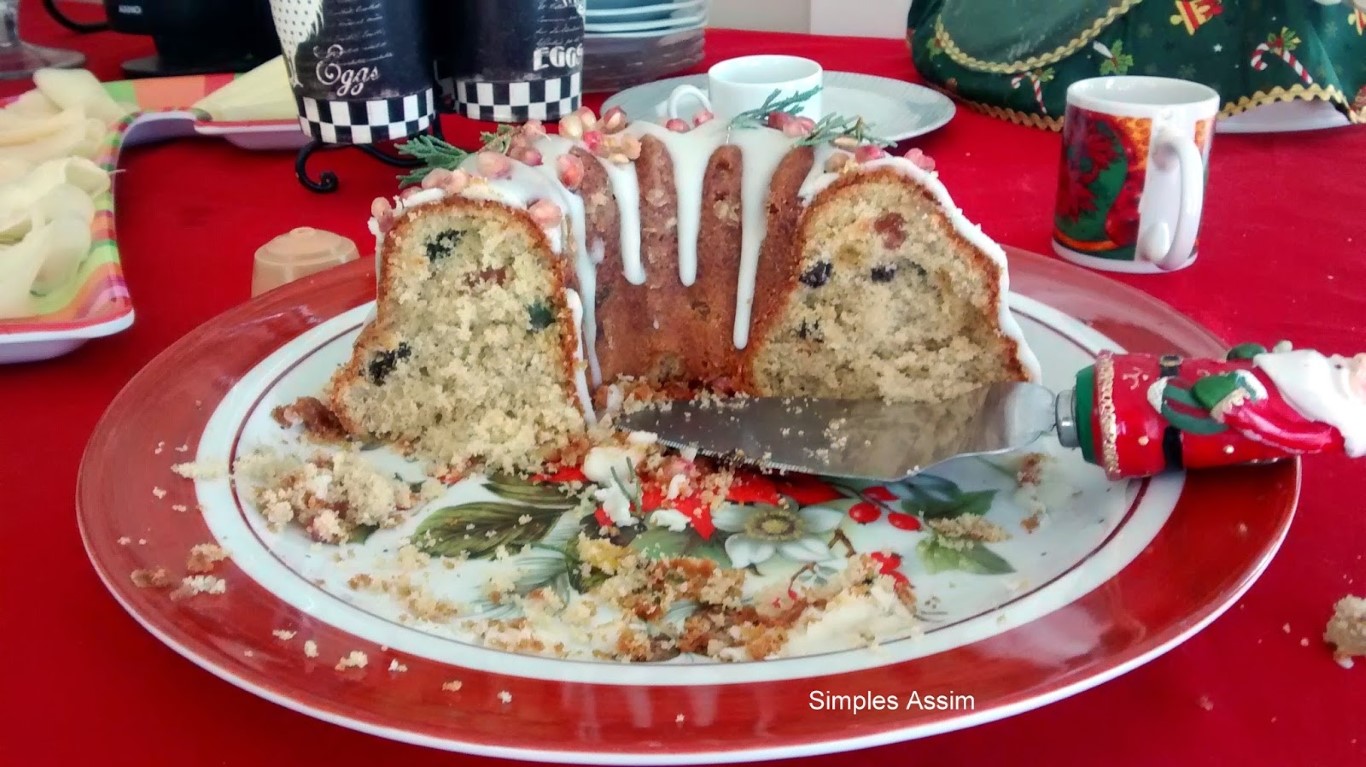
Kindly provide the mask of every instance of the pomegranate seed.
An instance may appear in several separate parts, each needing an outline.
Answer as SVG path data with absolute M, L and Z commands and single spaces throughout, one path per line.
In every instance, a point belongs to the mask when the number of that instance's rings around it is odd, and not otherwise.
M 446 182 L 442 187 L 448 194 L 458 194 L 464 190 L 468 185 L 470 180 L 470 174 L 466 171 L 457 169 L 451 173 Z
M 420 185 L 422 189 L 427 189 L 442 188 L 452 174 L 452 171 L 444 168 L 434 168 L 425 175 L 421 181 Z
M 547 134 L 544 124 L 540 119 L 530 119 L 521 127 L 521 133 L 532 140 L 546 136 Z
M 850 518 L 860 524 L 868 524 L 879 519 L 882 512 L 875 504 L 867 502 L 859 502 L 849 509 L 848 513 Z
M 704 109 L 695 114 L 693 120 L 694 127 L 700 126 L 714 119 L 715 117 L 714 113 L 709 110 Z
M 783 134 L 791 138 L 799 138 L 804 137 L 810 134 L 814 128 L 814 122 L 808 118 L 799 117 L 791 120 L 783 125 L 782 130 Z
M 585 170 L 582 160 L 578 156 L 567 154 L 557 158 L 557 172 L 560 182 L 568 189 L 572 191 L 578 190 L 583 181 Z
M 898 512 L 892 512 L 888 514 L 888 521 L 895 528 L 906 531 L 913 531 L 921 529 L 921 525 L 918 518 L 909 514 Z
M 582 135 L 581 139 L 590 152 L 597 155 L 602 146 L 604 138 L 604 134 L 599 131 L 593 130 L 587 130 Z
M 586 106 L 582 106 L 571 113 L 580 120 L 585 130 L 591 130 L 598 124 L 598 118 L 592 109 Z
M 863 497 L 870 500 L 886 502 L 897 501 L 898 497 L 885 487 L 881 486 L 875 486 L 865 489 L 862 493 Z
M 690 125 L 684 120 L 677 118 L 672 118 L 665 123 L 665 127 L 672 131 L 681 133 L 690 131 Z
M 603 506 L 598 506 L 594 512 L 595 519 L 600 527 L 611 527 L 613 523 Z
M 933 171 L 935 168 L 935 161 L 920 149 L 912 147 L 903 156 L 909 160 L 920 169 L 927 171 Z
M 602 120 L 602 130 L 607 133 L 615 133 L 626 127 L 628 120 L 625 111 L 620 107 L 613 107 L 604 113 Z
M 528 212 L 538 225 L 544 228 L 554 227 L 563 221 L 563 212 L 558 205 L 548 200 L 542 199 L 536 201 L 528 208 Z
M 383 197 L 377 197 L 372 202 L 371 215 L 376 218 L 382 218 L 393 213 L 393 207 L 389 200 Z
M 582 120 L 575 114 L 570 114 L 561 118 L 559 122 L 559 134 L 572 140 L 577 140 L 582 138 L 585 130 Z
M 530 147 L 525 147 L 510 153 L 511 158 L 530 166 L 539 166 L 543 164 L 543 155 L 537 150 Z
M 794 116 L 788 113 L 779 111 L 768 113 L 766 120 L 767 127 L 782 130 L 787 125 L 794 121 Z
M 476 167 L 479 173 L 487 178 L 496 179 L 510 177 L 512 170 L 511 160 L 505 155 L 491 151 L 481 151 L 476 156 Z
M 854 151 L 854 158 L 856 162 L 863 163 L 882 158 L 887 156 L 887 153 L 880 147 L 873 145 L 861 145 Z

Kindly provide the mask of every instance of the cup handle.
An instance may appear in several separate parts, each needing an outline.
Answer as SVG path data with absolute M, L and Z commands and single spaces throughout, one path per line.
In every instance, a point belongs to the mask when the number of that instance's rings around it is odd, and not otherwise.
M 707 112 L 713 110 L 707 93 L 692 85 L 681 85 L 672 91 L 667 102 L 667 112 L 670 119 L 688 119 L 680 117 L 679 104 L 686 99 L 691 98 L 697 100 Z
M 1174 235 L 1169 222 L 1161 221 L 1143 227 L 1138 240 L 1139 254 L 1164 270 L 1175 270 L 1185 265 L 1192 256 L 1202 214 L 1204 190 L 1204 161 L 1194 139 L 1178 136 L 1165 126 L 1157 130 L 1153 155 L 1155 169 L 1161 172 L 1169 172 L 1169 158 L 1175 157 L 1180 184 L 1180 201 Z

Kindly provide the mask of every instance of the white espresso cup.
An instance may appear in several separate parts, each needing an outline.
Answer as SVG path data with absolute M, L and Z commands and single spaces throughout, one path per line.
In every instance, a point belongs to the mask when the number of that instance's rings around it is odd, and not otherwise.
M 758 108 L 777 90 L 779 97 L 788 97 L 822 86 L 823 72 L 819 63 L 801 57 L 782 55 L 754 55 L 724 60 L 708 70 L 708 87 L 706 91 L 690 85 L 682 85 L 675 89 L 668 98 L 666 110 L 670 118 L 690 120 L 700 108 L 712 112 L 717 119 L 728 120 L 743 112 Z M 818 90 L 794 114 L 818 120 L 823 116 L 820 94 Z M 691 111 L 683 109 L 690 102 L 694 105 Z
M 1063 258 L 1095 269 L 1133 273 L 1159 273 L 1183 268 L 1195 262 L 1208 159 L 1221 97 L 1210 87 L 1186 80 L 1138 76 L 1112 76 L 1082 80 L 1069 86 L 1063 132 L 1063 152 L 1053 230 L 1053 249 Z

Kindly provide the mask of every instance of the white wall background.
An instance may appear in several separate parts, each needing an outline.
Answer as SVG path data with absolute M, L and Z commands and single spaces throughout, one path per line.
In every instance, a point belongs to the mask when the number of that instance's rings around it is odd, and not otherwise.
M 871 37 L 904 38 L 906 17 L 911 0 L 711 0 L 710 25 L 717 27 Z

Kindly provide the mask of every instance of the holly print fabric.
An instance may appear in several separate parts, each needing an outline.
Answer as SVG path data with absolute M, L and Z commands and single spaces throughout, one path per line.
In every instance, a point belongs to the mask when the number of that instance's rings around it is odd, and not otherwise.
M 1079 80 L 1106 75 L 1148 75 L 1180 78 L 1208 84 L 1222 95 L 1222 116 L 1230 116 L 1272 101 L 1317 100 L 1331 103 L 1353 123 L 1366 122 L 1366 2 L 1351 0 L 1326 4 L 1317 0 L 914 0 L 909 14 L 907 38 L 916 66 L 928 82 L 984 112 L 1016 122 L 1057 130 L 1062 128 L 1067 86 Z

